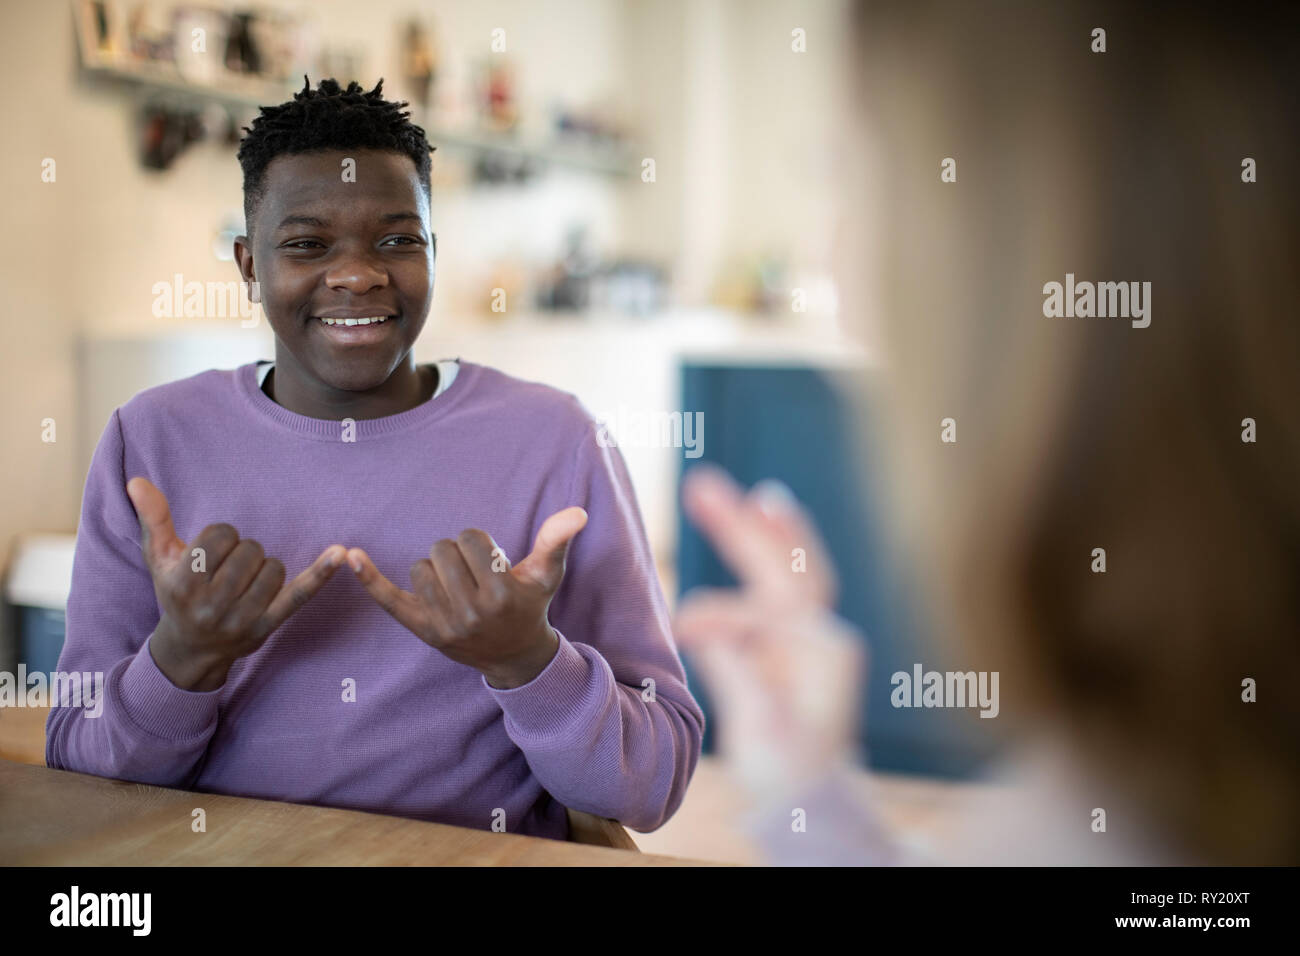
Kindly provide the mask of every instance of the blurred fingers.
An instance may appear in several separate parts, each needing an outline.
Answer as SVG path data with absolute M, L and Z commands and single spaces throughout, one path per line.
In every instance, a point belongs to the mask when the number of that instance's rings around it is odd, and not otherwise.
M 743 586 L 789 603 L 809 603 L 830 608 L 835 599 L 836 577 L 828 553 L 810 518 L 783 484 L 770 480 L 760 483 L 748 494 L 723 470 L 711 465 L 697 465 L 687 473 L 682 490 L 684 510 Z

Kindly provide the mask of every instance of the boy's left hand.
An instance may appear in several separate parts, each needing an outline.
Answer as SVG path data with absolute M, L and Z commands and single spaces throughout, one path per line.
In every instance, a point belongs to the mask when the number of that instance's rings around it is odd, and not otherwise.
M 432 546 L 430 557 L 415 563 L 410 570 L 413 593 L 398 588 L 381 573 L 361 548 L 348 550 L 348 564 L 381 607 L 420 638 L 451 659 L 479 670 L 493 688 L 510 689 L 530 682 L 552 661 L 560 642 L 547 617 L 549 603 L 562 582 L 569 543 L 585 526 L 588 516 L 582 508 L 570 507 L 549 517 L 538 532 L 532 553 L 514 566 L 486 531 L 465 529 L 456 540 L 441 539 Z

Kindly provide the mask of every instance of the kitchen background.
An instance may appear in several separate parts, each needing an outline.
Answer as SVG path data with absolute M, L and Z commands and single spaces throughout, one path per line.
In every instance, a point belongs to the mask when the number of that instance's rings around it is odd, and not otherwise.
M 112 410 L 143 388 L 199 372 L 274 356 L 269 325 L 246 323 L 232 301 L 220 316 L 166 308 L 174 282 L 234 283 L 231 241 L 243 228 L 237 138 L 260 104 L 284 101 L 310 76 L 383 83 L 387 97 L 407 99 L 434 147 L 432 209 L 439 251 L 433 312 L 415 351 L 420 362 L 457 356 L 576 393 L 614 432 L 638 414 L 703 413 L 703 460 L 718 461 L 747 483 L 769 476 L 784 479 L 817 516 L 846 581 L 843 613 L 872 636 L 871 761 L 879 767 L 949 775 L 968 773 L 977 752 L 935 712 L 900 723 L 888 706 L 888 673 L 917 659 L 922 623 L 903 619 L 905 582 L 892 579 L 887 544 L 844 439 L 851 430 L 836 382 L 848 371 L 860 380 L 878 366 L 871 301 L 845 302 L 831 277 L 834 264 L 873 262 L 869 249 L 847 249 L 841 241 L 846 202 L 835 183 L 864 166 L 836 119 L 844 107 L 848 5 L 842 0 L 551 0 L 547 2 L 283 2 L 243 5 L 76 0 L 5 4 L 0 59 L 7 91 L 1 168 L 7 224 L 0 241 L 7 302 L 0 370 L 5 493 L 0 496 L 0 543 L 6 548 L 4 633 L 0 637 L 0 665 L 54 669 L 82 488 L 91 453 Z M 726 572 L 680 516 L 678 489 L 688 450 L 626 439 L 622 444 L 669 600 L 691 585 L 726 582 Z M 495 288 L 508 293 L 505 312 L 492 311 Z
M 419 358 L 462 356 L 569 389 L 596 411 L 677 408 L 673 366 L 682 353 L 843 356 L 829 271 L 836 206 L 829 175 L 836 152 L 832 110 L 843 4 L 708 0 L 406 3 L 285 2 L 258 6 L 253 16 L 231 16 L 238 7 L 113 1 L 6 5 L 0 67 L 7 75 L 6 148 L 0 156 L 9 228 L 0 239 L 9 300 L 4 358 L 6 493 L 0 500 L 0 534 L 75 528 L 85 468 L 109 412 L 141 387 L 207 368 L 271 356 L 269 327 L 242 328 L 240 319 L 155 316 L 156 283 L 236 280 L 229 239 L 242 229 L 240 173 L 230 136 L 255 115 L 257 103 L 288 99 L 306 74 L 384 82 L 387 95 L 410 99 L 434 146 L 432 205 L 439 252 L 435 297 Z M 673 535 L 670 451 L 628 448 L 657 555 L 669 562 Z M 194 24 L 206 27 L 207 60 L 190 54 Z M 794 25 L 811 36 L 811 54 L 790 51 Z M 807 312 L 792 310 L 790 289 L 806 289 Z M 507 290 L 507 312 L 490 311 L 495 287 Z M 47 417 L 56 423 L 56 442 L 40 442 Z M 54 159 L 55 182 L 42 182 L 45 159 Z M 642 181 L 645 158 L 654 159 L 654 182 Z M 495 30 L 503 31 L 505 52 L 492 52 Z M 249 60 L 273 78 L 246 73 Z

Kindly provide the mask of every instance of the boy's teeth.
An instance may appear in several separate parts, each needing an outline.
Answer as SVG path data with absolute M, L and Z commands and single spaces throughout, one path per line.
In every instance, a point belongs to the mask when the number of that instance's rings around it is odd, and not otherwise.
M 373 323 L 382 323 L 389 317 L 385 316 L 376 316 L 374 317 L 352 318 L 338 318 L 322 317 L 321 321 L 328 325 L 367 325 Z

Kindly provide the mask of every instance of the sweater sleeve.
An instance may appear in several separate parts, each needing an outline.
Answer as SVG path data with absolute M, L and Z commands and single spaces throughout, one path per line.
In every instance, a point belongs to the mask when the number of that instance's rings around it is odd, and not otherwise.
M 191 781 L 217 724 L 219 690 L 194 693 L 175 687 L 154 663 L 148 640 L 160 618 L 152 580 L 141 553 L 138 520 L 125 490 L 127 451 L 119 410 L 114 412 L 94 453 L 85 488 L 75 548 L 71 588 L 66 609 L 66 635 L 57 670 L 93 674 L 98 695 L 90 707 L 52 706 L 47 722 L 46 761 L 50 767 L 167 786 L 185 786 Z
M 547 667 L 529 683 L 512 689 L 487 688 L 504 711 L 506 731 L 525 756 L 532 771 L 554 798 L 569 808 L 615 819 L 635 830 L 648 833 L 664 824 L 679 807 L 700 755 L 704 716 L 686 686 L 684 670 L 672 639 L 669 616 L 626 465 L 618 448 L 599 439 L 591 426 L 575 455 L 576 465 L 568 499 L 559 506 L 579 505 L 588 512 L 589 522 L 570 544 L 564 580 L 550 607 L 550 622 L 560 635 L 559 649 Z

